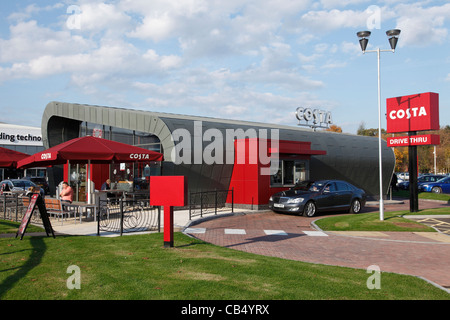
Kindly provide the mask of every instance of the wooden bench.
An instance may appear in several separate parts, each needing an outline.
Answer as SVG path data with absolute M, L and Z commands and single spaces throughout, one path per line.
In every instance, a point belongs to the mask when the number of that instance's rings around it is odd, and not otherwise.
M 73 212 L 76 218 L 76 213 L 75 211 L 71 211 L 66 208 L 65 208 L 60 199 L 50 198 L 44 198 L 44 201 L 46 209 L 49 215 L 52 215 L 57 217 L 57 218 L 61 217 L 61 223 L 63 224 L 65 214 L 68 218 Z
M 71 210 L 67 210 L 69 209 L 65 208 L 60 199 L 52 198 L 44 198 L 44 201 L 46 209 L 50 217 L 51 216 L 56 216 L 58 219 L 61 218 L 61 222 L 63 225 L 63 221 L 65 216 L 69 217 L 73 213 L 76 219 L 76 213 L 78 212 Z M 30 197 L 26 196 L 22 196 L 22 204 L 23 212 L 27 212 L 26 211 L 30 203 Z M 35 208 L 35 210 L 40 211 Z

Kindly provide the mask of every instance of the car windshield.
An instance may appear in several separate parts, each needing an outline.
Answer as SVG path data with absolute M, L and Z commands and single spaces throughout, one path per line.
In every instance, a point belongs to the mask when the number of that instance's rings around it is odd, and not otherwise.
M 450 179 L 450 177 L 445 177 L 436 181 L 440 183 L 447 181 L 446 180 Z
M 17 180 L 12 182 L 14 186 L 14 187 L 23 188 L 28 188 L 36 185 L 32 182 L 27 180 Z
M 291 189 L 296 190 L 300 190 L 307 191 L 309 188 L 313 183 L 313 181 L 299 181 L 301 182 L 297 182 L 295 186 Z
M 308 190 L 312 192 L 316 192 L 321 190 L 325 184 L 327 182 L 322 181 L 318 181 L 318 182 L 313 183 L 309 188 Z

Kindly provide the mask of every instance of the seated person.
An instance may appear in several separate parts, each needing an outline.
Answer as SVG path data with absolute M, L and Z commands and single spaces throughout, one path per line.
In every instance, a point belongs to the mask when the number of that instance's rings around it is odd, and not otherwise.
M 111 190 L 111 183 L 110 179 L 107 179 L 102 185 L 101 189 L 102 191 L 107 190 Z M 107 198 L 113 198 L 114 196 L 114 194 L 109 192 L 107 194 Z
M 62 189 L 63 188 L 60 194 L 60 198 L 62 203 L 66 202 L 67 203 L 72 203 L 73 199 L 73 194 L 74 194 L 73 190 L 69 185 L 68 183 L 64 181 L 62 185 Z

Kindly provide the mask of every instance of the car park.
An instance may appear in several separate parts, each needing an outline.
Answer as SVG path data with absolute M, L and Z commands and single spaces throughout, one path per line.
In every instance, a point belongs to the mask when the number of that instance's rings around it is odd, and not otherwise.
M 433 182 L 435 182 L 445 177 L 445 175 L 436 175 L 427 174 L 420 176 L 417 180 L 417 182 L 418 186 L 424 183 Z M 407 190 L 409 189 L 409 180 L 407 181 L 403 181 L 397 184 L 397 185 L 400 189 Z
M 405 181 L 409 181 L 409 173 L 407 172 L 398 172 L 400 173 L 396 173 L 397 177 L 397 183 L 400 183 Z
M 321 180 L 319 181 L 305 181 L 288 190 L 277 193 L 271 196 L 269 200 L 269 208 L 275 212 L 294 213 L 312 218 L 317 212 L 330 211 L 347 211 L 358 214 L 365 205 L 366 199 L 366 195 L 365 191 L 345 181 L 339 180 Z
M 423 192 L 444 193 L 450 193 L 450 177 L 447 176 L 435 182 L 431 182 L 422 184 L 418 187 L 419 191 Z

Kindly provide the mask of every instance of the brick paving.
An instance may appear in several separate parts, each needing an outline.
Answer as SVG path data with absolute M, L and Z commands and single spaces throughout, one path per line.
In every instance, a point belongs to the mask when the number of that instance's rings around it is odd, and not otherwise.
M 450 290 L 450 236 L 443 234 L 437 234 L 433 237 L 425 236 L 425 233 L 401 232 L 349 233 L 326 232 L 326 236 L 311 236 L 304 232 L 315 231 L 310 222 L 327 215 L 320 215 L 313 219 L 304 217 L 284 214 L 277 214 L 269 211 L 255 213 L 241 214 L 204 221 L 194 225 L 193 228 L 204 228 L 204 233 L 193 233 L 192 235 L 207 242 L 221 246 L 252 253 L 314 263 L 366 269 L 372 265 L 378 265 L 382 272 L 390 272 L 420 276 Z M 409 210 L 409 203 L 405 200 L 405 204 L 385 205 L 385 211 Z M 420 201 L 419 209 L 438 207 L 450 205 L 437 202 L 427 201 Z M 267 235 L 264 230 L 283 230 L 287 235 Z M 244 234 L 225 234 L 224 229 L 233 229 L 246 230 Z M 366 207 L 364 212 L 378 211 L 378 207 Z

